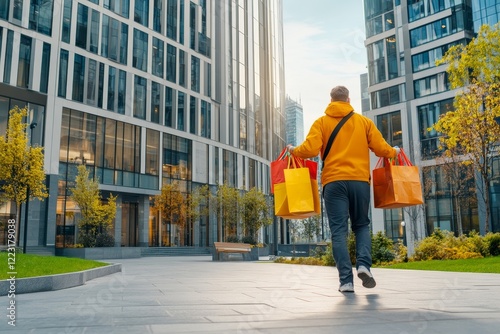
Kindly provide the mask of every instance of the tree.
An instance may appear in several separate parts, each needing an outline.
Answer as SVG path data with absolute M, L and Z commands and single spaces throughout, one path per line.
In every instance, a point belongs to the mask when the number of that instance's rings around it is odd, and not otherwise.
M 208 216 L 210 213 L 210 208 L 211 196 L 210 189 L 208 185 L 203 185 L 194 189 L 190 193 L 186 195 L 186 212 L 187 220 L 189 224 L 189 228 L 192 228 L 192 224 L 202 216 Z
M 78 237 L 79 242 L 85 247 L 109 247 L 114 246 L 114 237 L 109 234 L 108 230 L 116 216 L 116 196 L 110 195 L 106 203 L 103 203 L 100 192 L 98 188 L 98 181 L 90 178 L 89 170 L 83 165 L 78 165 L 78 173 L 75 180 L 75 185 L 71 190 L 71 198 L 78 206 L 80 210 L 81 216 L 79 223 L 80 232 Z
M 179 189 L 178 183 L 173 183 L 169 184 L 163 184 L 160 194 L 155 196 L 154 201 L 154 208 L 161 213 L 162 218 L 166 219 L 171 225 L 176 224 L 180 232 L 183 233 L 187 217 L 187 203 L 186 198 Z M 167 245 L 171 246 L 170 235 Z M 179 235 L 179 240 L 183 240 L 183 235 Z
M 303 228 L 303 235 L 307 240 L 308 243 L 311 243 L 311 240 L 320 233 L 321 229 L 320 228 L 320 221 L 321 219 L 320 215 L 315 215 L 317 216 L 310 217 L 302 220 Z
M 239 216 L 238 215 L 240 199 L 239 190 L 228 185 L 225 183 L 221 185 L 218 185 L 214 203 L 216 208 L 218 223 L 218 240 L 227 240 L 227 238 L 233 238 L 237 237 L 237 229 Z
M 265 196 L 260 190 L 255 187 L 244 193 L 241 198 L 241 215 L 243 226 L 245 236 L 250 237 L 255 242 L 257 242 L 257 234 L 261 227 L 272 224 L 272 219 L 269 213 L 271 209 L 270 205 Z
M 28 145 L 28 136 L 26 132 L 28 126 L 22 119 L 28 115 L 28 111 L 27 107 L 20 109 L 17 105 L 10 111 L 7 131 L 5 136 L 0 136 L 0 189 L 3 199 L 13 201 L 16 205 L 16 239 L 19 243 L 19 221 L 22 203 L 25 203 L 29 199 L 37 198 L 41 200 L 47 197 L 45 182 L 43 147 Z
M 462 214 L 461 209 L 465 206 L 464 199 L 469 197 L 474 192 L 470 188 L 471 180 L 474 179 L 473 171 L 470 165 L 465 164 L 462 162 L 464 155 L 461 148 L 458 146 L 453 149 L 447 151 L 442 156 L 437 158 L 436 161 L 442 169 L 444 181 L 449 187 L 451 197 L 453 201 L 454 212 L 456 213 L 457 219 L 456 223 L 457 231 L 459 236 L 463 234 Z
M 493 26 L 483 25 L 478 34 L 468 45 L 458 45 L 451 48 L 437 64 L 449 64 L 447 70 L 452 89 L 464 87 L 457 95 L 454 102 L 455 111 L 446 112 L 432 128 L 444 135 L 440 140 L 442 146 L 447 154 L 458 146 L 464 150 L 465 159 L 464 163 L 472 165 L 474 169 L 480 176 L 476 181 L 479 192 L 483 198 L 486 207 L 484 226 L 484 232 L 487 233 L 489 229 L 490 207 L 490 183 L 492 179 L 491 166 L 492 161 L 498 153 L 498 143 L 500 139 L 500 126 L 495 122 L 495 118 L 500 116 L 500 23 Z

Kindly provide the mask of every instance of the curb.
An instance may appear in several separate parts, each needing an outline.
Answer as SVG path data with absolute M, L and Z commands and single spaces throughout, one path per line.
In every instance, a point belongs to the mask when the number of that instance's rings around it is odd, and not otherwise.
M 106 266 L 77 272 L 62 274 L 15 279 L 14 282 L 15 286 L 10 293 L 9 291 L 12 286 L 11 284 L 11 280 L 0 280 L 0 296 L 5 296 L 12 292 L 16 294 L 31 293 L 35 292 L 52 291 L 74 287 L 83 285 L 90 280 L 122 271 L 122 264 L 111 264 Z

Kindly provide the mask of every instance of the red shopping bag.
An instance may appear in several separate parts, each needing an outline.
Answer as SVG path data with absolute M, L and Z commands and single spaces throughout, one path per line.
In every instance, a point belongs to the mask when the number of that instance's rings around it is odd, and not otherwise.
M 380 158 L 373 172 L 373 182 L 374 204 L 375 208 L 391 209 L 423 204 L 423 200 L 422 191 L 418 167 L 412 165 L 402 148 L 396 159 L 390 161 L 386 158 Z
M 286 148 L 284 148 L 276 160 L 271 162 L 271 193 L 274 193 L 274 185 L 282 183 L 285 181 L 284 170 L 288 168 L 289 164 L 293 165 L 294 162 L 295 165 L 308 167 L 310 176 L 311 180 L 317 180 L 317 171 L 318 163 L 314 161 L 307 159 L 303 159 L 287 154 Z M 293 159 L 293 164 L 292 162 L 290 159 Z

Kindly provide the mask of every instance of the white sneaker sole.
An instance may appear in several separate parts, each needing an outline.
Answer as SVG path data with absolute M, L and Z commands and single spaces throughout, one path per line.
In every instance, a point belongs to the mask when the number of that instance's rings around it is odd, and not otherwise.
M 362 281 L 362 283 L 363 287 L 368 288 L 374 288 L 376 285 L 376 283 L 373 277 L 368 274 L 364 272 L 360 272 L 359 274 L 358 272 L 358 279 L 359 277 Z

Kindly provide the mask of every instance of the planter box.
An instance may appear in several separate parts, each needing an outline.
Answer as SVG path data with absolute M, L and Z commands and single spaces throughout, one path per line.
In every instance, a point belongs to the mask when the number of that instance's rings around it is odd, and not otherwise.
M 56 248 L 55 256 L 73 257 L 85 259 L 99 260 L 104 259 L 111 259 L 134 258 L 141 258 L 141 247 L 96 247 L 94 248 Z

